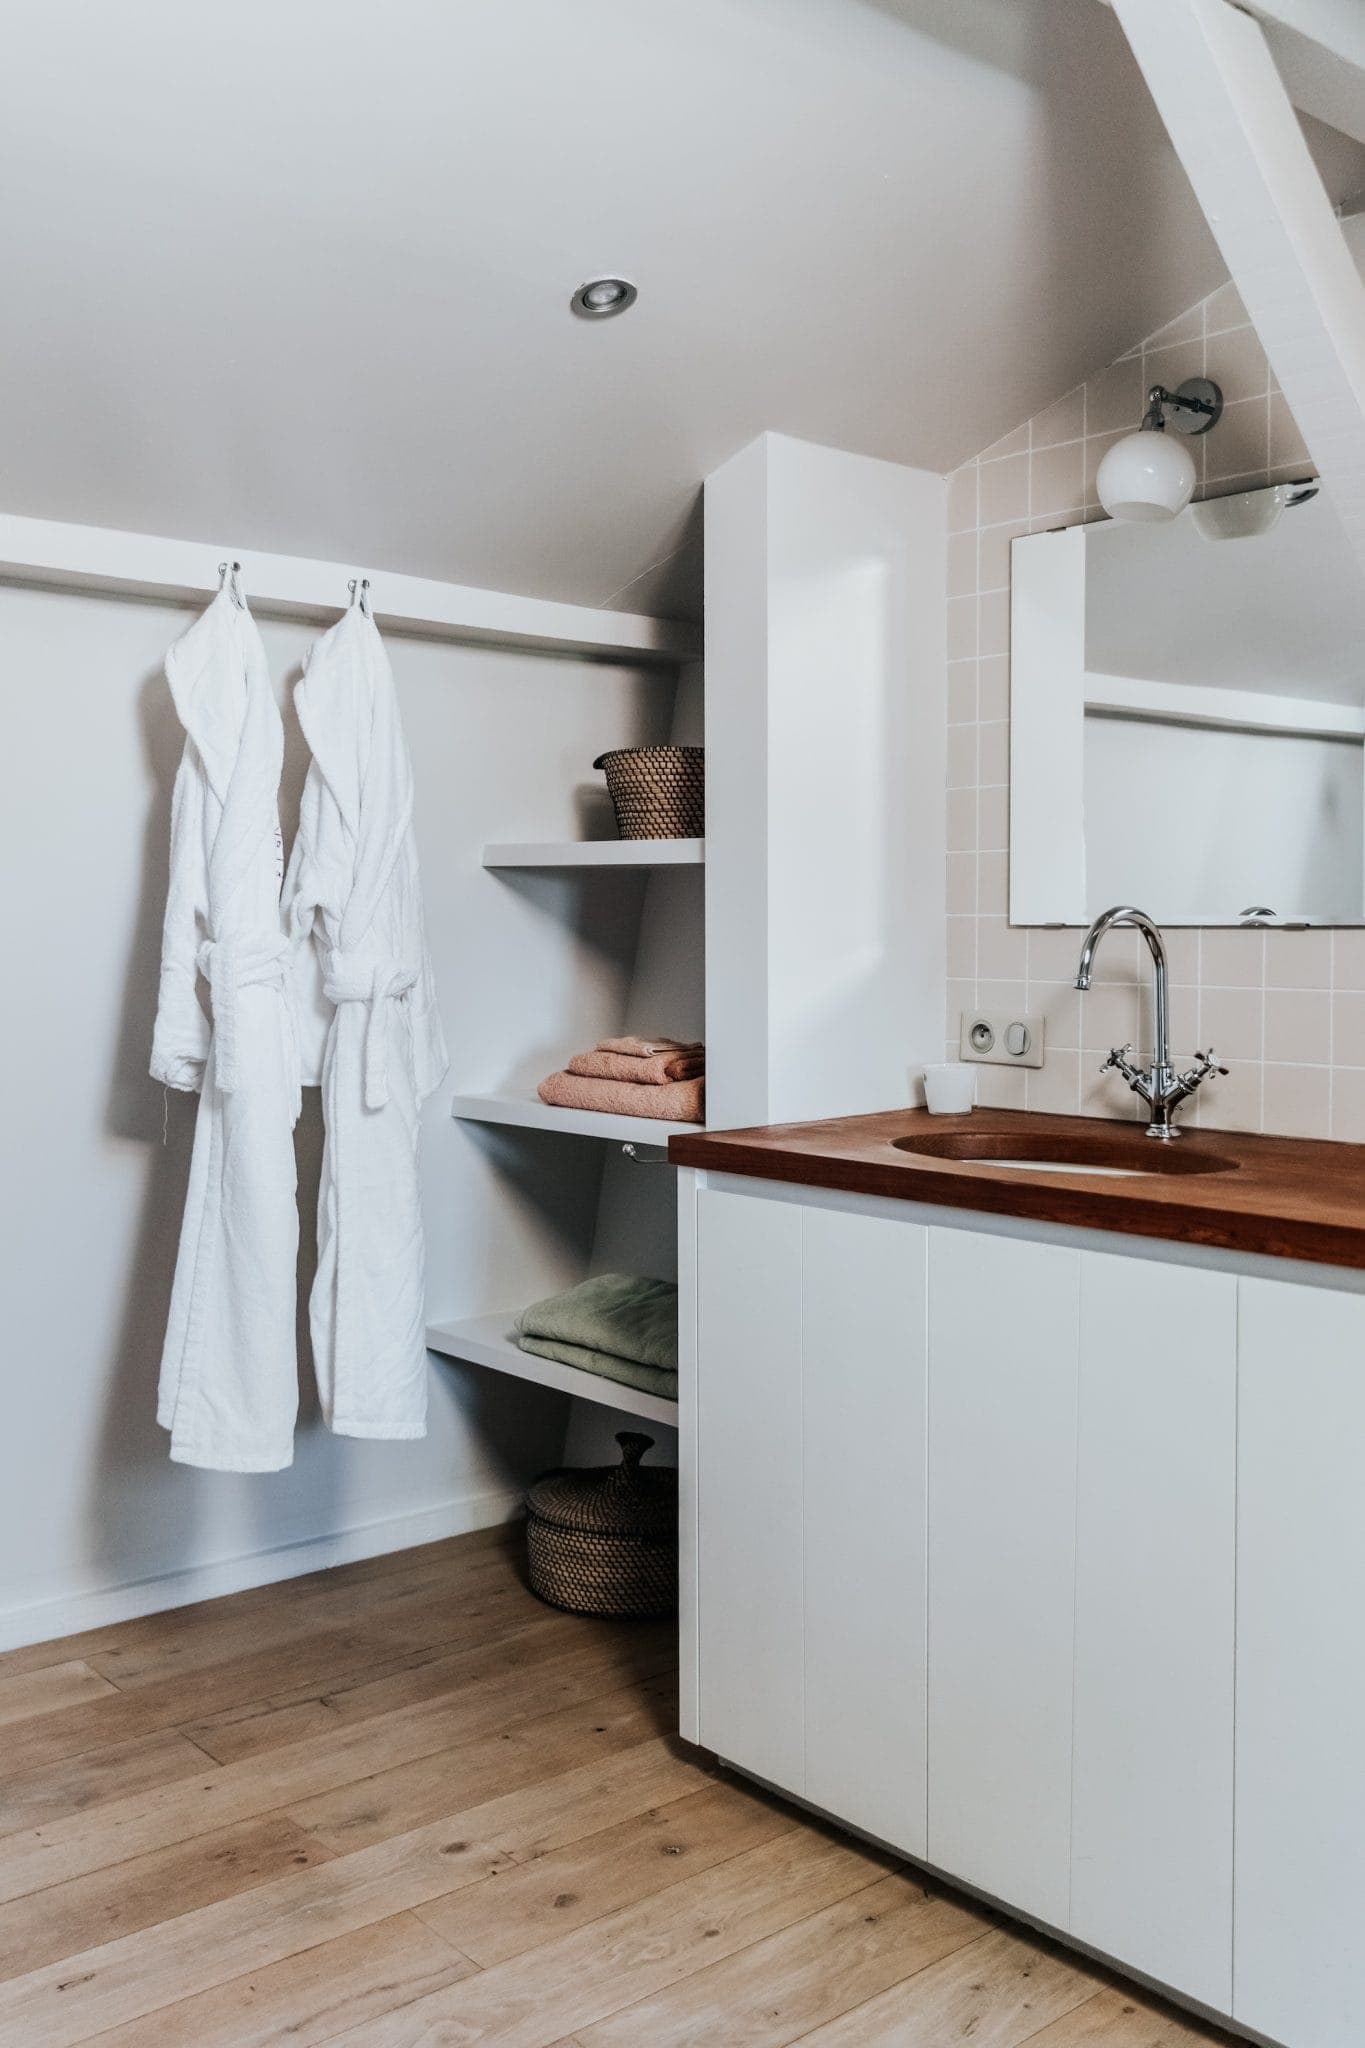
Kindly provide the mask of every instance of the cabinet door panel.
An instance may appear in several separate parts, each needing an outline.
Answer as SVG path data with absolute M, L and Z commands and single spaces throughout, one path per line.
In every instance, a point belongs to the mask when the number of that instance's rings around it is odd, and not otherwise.
M 1069 1885 L 1079 1253 L 1067 1248 L 935 1227 L 929 1234 L 929 1858 L 945 1869 L 1053 1924 L 1066 1926 Z
M 1082 1261 L 1071 1933 L 1223 2012 L 1230 2007 L 1232 1948 L 1233 1701 L 1237 1283 L 1231 1275 L 1087 1253 Z
M 769 1781 L 798 1793 L 804 1791 L 801 1434 L 801 1209 L 793 1204 L 705 1189 L 698 1195 L 698 1526 L 700 1731 L 704 1745 Z
M 812 1802 L 916 1855 L 925 1855 L 926 1585 L 925 1468 L 926 1328 L 926 1230 L 916 1223 L 810 1208 L 804 1211 L 803 1297 L 806 1794 Z
M 1234 2014 L 1245 2025 L 1300 2048 L 1357 2048 L 1365 2038 L 1365 1526 L 1365 1297 L 1275 1281 L 1242 1280 L 1240 1287 Z

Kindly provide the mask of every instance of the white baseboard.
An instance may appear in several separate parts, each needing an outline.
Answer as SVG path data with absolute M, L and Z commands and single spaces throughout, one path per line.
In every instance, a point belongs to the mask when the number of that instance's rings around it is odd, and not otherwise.
M 177 1571 L 0 1612 L 0 1651 L 103 1627 L 212 1598 L 297 1577 L 326 1568 L 418 1546 L 514 1519 L 524 1500 L 520 1491 L 499 1489 L 463 1497 L 433 1507 L 346 1528 L 323 1535 Z

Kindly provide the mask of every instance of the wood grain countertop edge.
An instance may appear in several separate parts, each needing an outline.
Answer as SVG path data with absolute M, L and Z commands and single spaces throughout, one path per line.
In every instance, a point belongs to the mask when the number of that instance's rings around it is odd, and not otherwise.
M 1177 1142 L 1235 1159 L 1236 1173 L 1171 1176 L 1171 1181 L 1143 1186 L 1077 1172 L 1034 1174 L 1014 1167 L 995 1169 L 891 1151 L 890 1135 L 950 1127 L 999 1130 L 1102 1133 L 1117 1139 L 1137 1135 L 1138 1126 L 1111 1120 L 979 1108 L 970 1118 L 929 1118 L 925 1110 L 907 1109 L 817 1122 L 675 1136 L 669 1143 L 670 1163 L 781 1183 L 863 1195 L 1357 1270 L 1365 1270 L 1365 1147 L 1330 1141 L 1193 1129 Z

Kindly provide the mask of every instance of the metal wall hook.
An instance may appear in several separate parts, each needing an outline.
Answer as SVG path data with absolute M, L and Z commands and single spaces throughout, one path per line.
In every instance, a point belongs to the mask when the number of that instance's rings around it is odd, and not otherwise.
M 219 585 L 220 593 L 226 587 L 233 602 L 241 609 L 246 610 L 246 601 L 240 583 L 241 565 L 239 561 L 225 561 L 218 564 Z
M 372 617 L 369 599 L 370 583 L 368 578 L 351 578 L 348 582 L 348 588 L 352 608 L 358 605 L 363 616 Z

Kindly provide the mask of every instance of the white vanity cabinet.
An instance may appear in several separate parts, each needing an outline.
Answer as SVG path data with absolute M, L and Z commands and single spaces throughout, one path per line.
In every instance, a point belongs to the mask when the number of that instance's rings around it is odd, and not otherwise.
M 1251 1278 L 1240 1287 L 1236 1758 L 1235 2017 L 1247 2026 L 1298 2048 L 1358 2048 L 1365 2039 L 1365 1297 L 1336 1290 Z
M 1078 1252 L 1080 1275 L 1074 1678 L 1068 1931 L 1077 1939 L 1224 2013 L 1232 2002 L 1232 1861 L 1238 1282 L 1229 1274 L 1154 1258 Z
M 968 1232 L 933 1229 L 928 1234 L 930 1403 L 929 1860 L 1052 1924 L 1065 1924 L 1068 1890 L 1077 1389 L 1078 1257 L 1070 1250 Z
M 1365 2039 L 1365 1296 L 1349 1273 L 1325 1287 L 1317 1270 L 705 1173 L 685 1176 L 680 1206 L 696 1315 L 684 1314 L 683 1475 L 690 1498 L 684 1732 L 732 1763 L 1286 2048 L 1358 2048 Z
M 919 1856 L 925 1856 L 925 1228 L 908 1217 L 863 1217 L 746 1193 L 702 1190 L 696 1203 L 697 1343 L 706 1364 L 696 1384 L 696 1483 L 699 1739 L 755 1775 Z

